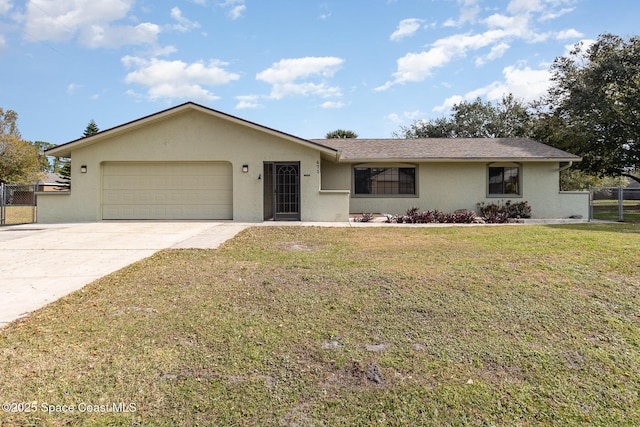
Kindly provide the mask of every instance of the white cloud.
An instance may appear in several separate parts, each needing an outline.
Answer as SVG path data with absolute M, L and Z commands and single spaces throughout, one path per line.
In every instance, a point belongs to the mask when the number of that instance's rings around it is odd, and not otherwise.
M 505 37 L 512 37 L 524 39 L 528 41 L 534 41 L 539 39 L 539 35 L 535 31 L 531 29 L 531 19 L 529 15 L 525 14 L 513 16 L 507 16 L 500 14 L 493 14 L 483 21 L 487 26 L 490 29 L 503 31 Z
M 12 9 L 13 5 L 11 0 L 0 0 L 0 15 L 4 15 L 6 14 Z
M 575 50 L 577 45 L 579 45 L 579 52 L 585 53 L 597 40 L 591 39 L 583 39 L 573 44 L 569 44 L 564 46 L 564 51 L 563 56 L 570 56 L 573 51 Z
M 386 116 L 385 119 L 388 120 L 397 125 L 401 125 L 408 121 L 413 122 L 425 116 L 426 114 L 419 110 L 414 110 L 416 111 L 404 112 L 400 114 L 396 113 L 391 113 Z
M 119 25 L 114 23 L 127 17 L 134 0 L 61 0 L 42 2 L 30 0 L 26 7 L 24 32 L 27 39 L 33 41 L 66 41 L 77 37 L 81 44 L 91 47 L 117 47 L 125 45 L 146 44 L 155 42 L 160 31 L 159 26 L 151 23 L 141 23 L 135 26 L 129 25 Z
M 324 20 L 329 19 L 332 15 L 332 11 L 331 13 L 330 6 L 326 3 L 324 3 L 319 5 L 320 10 L 321 8 L 321 13 L 319 17 L 319 19 Z
M 478 0 L 457 0 L 462 5 L 460 17 L 459 21 L 459 25 L 467 22 L 473 22 L 480 11 L 480 7 L 478 5 Z
M 146 55 L 149 57 L 167 56 L 173 53 L 177 52 L 177 48 L 175 46 L 171 45 L 164 46 L 164 47 L 156 45 L 153 45 L 149 50 Z
M 504 56 L 514 40 L 520 40 L 529 43 L 537 43 L 548 40 L 553 37 L 557 39 L 579 38 L 580 33 L 572 29 L 556 32 L 537 32 L 534 26 L 535 18 L 545 15 L 575 0 L 512 0 L 507 7 L 508 14 L 494 13 L 483 19 L 478 18 L 480 11 L 477 0 L 458 0 L 461 18 L 457 21 L 449 21 L 444 24 L 458 26 L 467 22 L 475 26 L 482 25 L 486 27 L 485 31 L 476 33 L 469 31 L 438 39 L 422 52 L 410 52 L 397 59 L 397 71 L 392 74 L 392 78 L 382 85 L 375 88 L 376 92 L 386 90 L 395 85 L 423 81 L 432 75 L 434 71 L 470 54 L 476 54 L 475 65 L 479 66 Z M 489 47 L 489 53 L 479 54 L 475 52 Z
M 400 117 L 397 113 L 389 113 L 385 118 L 395 124 L 400 124 L 402 123 L 402 119 Z
M 274 64 L 269 68 L 257 74 L 256 78 L 272 84 L 294 81 L 296 79 L 309 77 L 313 75 L 320 75 L 323 77 L 331 77 L 340 67 L 345 60 L 335 57 L 303 57 L 305 58 L 284 59 Z
M 114 48 L 126 45 L 135 45 L 154 44 L 161 29 L 158 25 L 150 23 L 142 23 L 136 26 L 108 26 L 104 27 L 97 25 L 92 26 L 84 30 L 78 40 L 84 45 L 94 48 L 106 47 L 107 48 Z
M 479 66 L 485 64 L 485 63 L 499 58 L 503 56 L 506 51 L 510 48 L 509 44 L 504 42 L 493 46 L 488 54 L 477 58 L 476 61 L 476 65 Z
M 419 118 L 420 117 L 424 116 L 424 113 L 419 110 L 415 110 L 415 111 L 408 112 L 404 112 L 403 115 L 406 119 L 413 120 L 415 120 Z
M 264 107 L 259 101 L 260 97 L 256 95 L 246 95 L 242 96 L 236 96 L 238 103 L 235 108 L 238 109 L 255 109 Z
M 557 33 L 556 33 L 555 37 L 557 40 L 578 39 L 584 36 L 583 34 L 578 31 L 574 29 L 569 29 L 567 30 L 561 31 Z
M 457 26 L 457 22 L 456 21 L 452 19 L 448 19 L 442 24 L 444 28 L 445 27 L 453 27 Z
M 263 81 L 272 85 L 270 97 L 274 99 L 280 99 L 286 96 L 297 95 L 305 96 L 314 95 L 325 97 L 337 97 L 342 95 L 341 90 L 336 87 L 329 86 L 324 80 L 332 77 L 345 60 L 335 57 L 303 57 L 305 58 L 284 59 L 274 64 L 269 68 L 258 73 L 255 79 Z M 320 79 L 320 83 L 313 83 L 311 79 Z
M 234 7 L 228 12 L 228 16 L 233 20 L 235 20 L 241 17 L 243 12 L 246 10 L 246 6 L 244 4 L 242 5 L 238 5 Z
M 343 107 L 344 107 L 345 104 L 343 102 L 339 101 L 328 101 L 321 104 L 321 107 L 324 109 L 339 109 Z
M 69 83 L 67 87 L 67 91 L 69 94 L 73 94 L 76 90 L 82 87 L 82 85 L 77 84 L 73 83 Z
M 453 95 L 453 96 L 446 98 L 444 102 L 439 106 L 434 107 L 432 111 L 439 112 L 448 111 L 455 105 L 460 103 L 466 99 L 470 99 L 472 98 L 467 98 L 468 95 L 464 97 L 459 95 Z
M 537 12 L 543 9 L 546 0 L 512 0 L 507 7 L 507 11 L 514 14 L 523 13 Z
M 228 64 L 220 61 L 212 60 L 206 63 L 200 61 L 189 64 L 178 60 L 171 61 L 156 59 L 147 59 L 130 56 L 125 56 L 122 60 L 125 67 L 135 69 L 127 74 L 124 82 L 140 84 L 147 87 L 147 97 L 152 100 L 161 99 L 200 99 L 210 101 L 219 98 L 203 86 L 212 86 L 223 85 L 239 79 L 240 75 L 226 71 L 223 67 Z
M 558 18 L 559 17 L 574 10 L 574 8 L 568 7 L 562 9 L 562 6 L 574 4 L 576 0 L 512 0 L 507 7 L 507 11 L 513 14 L 525 14 L 540 13 L 539 21 L 544 21 Z
M 558 18 L 559 17 L 568 13 L 572 12 L 575 8 L 566 8 L 556 11 L 550 11 L 544 14 L 540 17 L 540 21 L 544 21 Z
M 543 69 L 533 69 L 527 66 L 520 67 L 516 66 L 508 66 L 503 69 L 503 73 L 504 79 L 466 93 L 463 96 L 455 95 L 446 99 L 443 104 L 432 109 L 440 112 L 449 110 L 454 105 L 466 100 L 473 100 L 479 97 L 484 97 L 489 101 L 497 101 L 502 99 L 506 95 L 510 93 L 526 102 L 534 101 L 546 94 L 550 86 L 551 73 L 547 68 Z
M 394 79 L 374 89 L 378 91 L 385 90 L 396 84 L 403 84 L 409 82 L 419 82 L 431 75 L 433 69 L 441 67 L 447 64 L 457 57 L 464 55 L 469 50 L 476 50 L 480 48 L 485 47 L 503 38 L 507 33 L 502 30 L 491 30 L 481 34 L 474 35 L 464 34 L 456 35 L 441 39 L 435 42 L 430 50 L 418 53 L 409 53 L 397 60 L 398 70 L 394 75 Z
M 173 7 L 171 10 L 171 16 L 178 22 L 172 26 L 173 29 L 182 32 L 186 32 L 192 29 L 201 27 L 197 21 L 192 21 L 186 18 L 182 15 L 182 11 L 177 7 Z
M 420 28 L 424 20 L 415 18 L 408 18 L 400 21 L 396 30 L 391 34 L 390 39 L 394 41 L 400 40 L 404 38 L 413 36 Z
M 547 68 L 543 69 L 532 69 L 529 67 L 520 68 L 515 66 L 508 66 L 503 71 L 504 81 L 494 87 L 487 93 L 487 97 L 491 100 L 499 100 L 506 94 L 511 93 L 527 102 L 538 99 L 548 91 L 550 84 L 551 73 Z
M 481 9 L 478 5 L 478 0 L 458 0 L 458 4 L 460 5 L 460 15 L 458 19 L 459 20 L 451 19 L 446 20 L 443 24 L 444 27 L 459 27 L 465 24 L 470 22 L 474 22 L 477 16 Z
M 227 15 L 230 19 L 235 20 L 241 17 L 243 12 L 246 10 L 245 0 L 225 0 L 219 4 L 221 7 L 229 9 Z
M 3 35 L 0 34 L 0 52 L 4 51 L 6 48 L 7 44 L 5 39 Z

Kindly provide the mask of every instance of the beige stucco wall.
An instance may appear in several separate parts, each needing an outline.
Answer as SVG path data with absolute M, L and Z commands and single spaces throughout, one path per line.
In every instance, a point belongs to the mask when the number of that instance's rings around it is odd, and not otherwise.
M 478 202 L 507 201 L 503 199 L 487 197 L 487 162 L 424 162 L 417 165 L 417 196 L 403 197 L 360 197 L 352 195 L 352 165 L 321 158 L 321 151 L 315 148 L 274 133 L 224 119 L 201 111 L 188 109 L 169 116 L 146 120 L 126 128 L 126 132 L 114 132 L 110 138 L 95 138 L 96 143 L 75 149 L 72 153 L 72 189 L 69 195 L 39 193 L 38 198 L 38 223 L 97 221 L 102 219 L 102 165 L 106 162 L 124 161 L 179 162 L 225 161 L 232 165 L 233 195 L 233 219 L 237 221 L 258 222 L 263 221 L 263 180 L 257 178 L 263 173 L 263 162 L 300 162 L 301 221 L 346 221 L 349 213 L 365 212 L 395 214 L 403 213 L 411 207 L 449 212 L 459 209 L 475 209 Z M 588 193 L 560 193 L 558 186 L 558 162 L 540 162 L 522 164 L 522 198 L 510 198 L 514 201 L 526 200 L 531 204 L 535 218 L 563 218 L 573 215 L 588 216 Z M 242 173 L 242 164 L 249 164 L 249 173 Z M 87 173 L 80 173 L 80 165 L 87 165 Z
M 458 209 L 477 210 L 477 203 L 505 202 L 510 199 L 514 202 L 528 201 L 532 208 L 533 218 L 566 218 L 572 215 L 581 215 L 585 220 L 588 216 L 588 193 L 584 192 L 563 193 L 559 191 L 559 164 L 555 162 L 524 163 L 521 167 L 522 197 L 487 197 L 487 162 L 468 162 L 448 163 L 431 162 L 417 164 L 417 196 L 387 197 L 373 197 L 351 196 L 350 213 L 373 213 L 400 214 L 412 207 L 417 207 L 422 210 L 439 210 L 445 212 L 452 212 Z M 323 188 L 331 189 L 346 188 L 352 189 L 352 164 L 328 164 L 324 162 L 323 166 L 322 182 Z
M 347 210 L 340 214 L 335 203 L 324 205 L 327 199 L 343 198 L 342 204 L 348 204 L 348 197 L 344 192 L 341 196 L 320 194 L 320 152 L 299 143 L 197 111 L 188 110 L 177 115 L 153 122 L 89 146 L 72 151 L 72 193 L 62 197 L 39 195 L 38 222 L 69 222 L 101 220 L 101 166 L 103 162 L 120 161 L 229 161 L 233 166 L 233 219 L 237 221 L 259 222 L 263 220 L 263 180 L 257 179 L 263 172 L 263 162 L 276 161 L 300 162 L 301 219 L 305 221 L 322 220 L 347 220 Z M 79 172 L 80 165 L 87 165 L 88 172 L 83 174 Z M 242 173 L 242 164 L 249 164 L 249 173 Z

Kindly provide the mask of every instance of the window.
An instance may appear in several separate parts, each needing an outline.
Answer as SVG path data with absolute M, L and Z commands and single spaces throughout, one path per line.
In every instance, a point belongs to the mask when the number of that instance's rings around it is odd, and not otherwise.
M 416 167 L 354 167 L 354 193 L 357 195 L 416 195 L 416 190 L 415 180 L 416 174 Z
M 519 174 L 520 168 L 517 166 L 506 166 L 502 167 L 490 166 L 488 174 L 489 176 L 488 180 L 489 184 L 488 191 L 490 195 L 520 195 L 520 185 Z

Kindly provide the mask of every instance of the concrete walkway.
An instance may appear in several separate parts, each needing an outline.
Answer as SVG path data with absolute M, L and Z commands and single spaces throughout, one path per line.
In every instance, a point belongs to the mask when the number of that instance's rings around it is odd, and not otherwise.
M 0 228 L 0 327 L 84 286 L 97 279 L 166 248 L 215 248 L 250 225 L 230 222 L 125 222 L 120 221 L 77 224 L 49 225 L 33 224 Z

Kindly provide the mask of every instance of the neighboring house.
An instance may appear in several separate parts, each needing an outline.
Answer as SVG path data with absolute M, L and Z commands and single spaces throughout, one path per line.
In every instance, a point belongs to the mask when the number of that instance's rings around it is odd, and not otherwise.
M 630 180 L 629 184 L 625 187 L 624 195 L 624 199 L 627 200 L 640 200 L 640 182 L 634 180 Z
M 403 140 L 336 139 L 308 140 L 266 127 L 193 103 L 186 103 L 143 118 L 49 149 L 46 155 L 72 158 L 74 179 L 72 192 L 39 193 L 38 221 L 43 223 L 132 219 L 203 219 L 257 222 L 267 220 L 347 221 L 350 213 L 403 213 L 411 207 L 449 212 L 459 209 L 475 209 L 478 202 L 529 201 L 535 218 L 559 218 L 588 214 L 588 192 L 559 192 L 559 171 L 581 158 L 560 150 L 526 139 L 437 139 Z
M 55 173 L 47 173 L 40 181 L 36 183 L 37 187 L 37 191 L 43 192 L 58 191 L 69 191 L 69 183 L 63 183 L 61 174 Z

